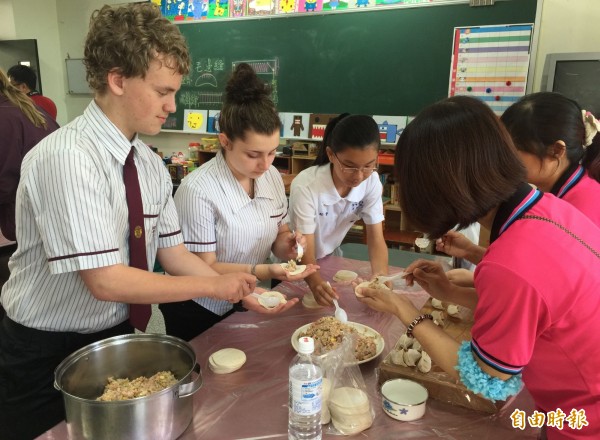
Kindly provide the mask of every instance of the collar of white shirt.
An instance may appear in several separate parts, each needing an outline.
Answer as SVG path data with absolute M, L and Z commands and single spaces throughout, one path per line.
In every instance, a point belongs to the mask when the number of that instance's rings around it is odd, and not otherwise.
M 132 145 L 139 148 L 141 143 L 139 140 L 137 133 L 130 142 L 125 136 L 109 118 L 105 114 L 94 100 L 88 106 L 84 112 L 84 116 L 90 125 L 94 126 L 96 134 L 100 137 L 104 147 L 120 164 L 124 164 L 127 157 L 131 149 Z
M 236 213 L 253 201 L 248 195 L 235 177 L 226 163 L 224 156 L 220 150 L 216 157 L 216 163 L 219 170 L 219 174 L 224 178 L 220 180 L 220 184 L 223 190 L 230 198 L 231 209 Z M 264 198 L 272 200 L 276 200 L 276 188 L 272 181 L 270 169 L 254 181 L 254 200 Z

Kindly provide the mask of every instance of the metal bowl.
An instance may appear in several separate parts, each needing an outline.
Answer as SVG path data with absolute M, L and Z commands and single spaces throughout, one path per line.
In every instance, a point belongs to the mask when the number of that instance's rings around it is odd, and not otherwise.
M 55 371 L 55 388 L 62 392 L 65 404 L 66 420 L 70 438 L 83 439 L 130 439 L 151 438 L 174 439 L 180 436 L 190 423 L 193 413 L 192 395 L 202 386 L 202 378 L 194 351 L 187 342 L 172 336 L 148 334 L 132 334 L 113 337 L 85 346 L 64 359 Z M 120 401 L 96 401 L 102 393 L 109 377 L 133 379 L 142 376 L 150 376 L 160 371 L 171 371 L 179 381 L 166 389 L 144 397 Z M 199 374 L 193 378 L 193 371 Z

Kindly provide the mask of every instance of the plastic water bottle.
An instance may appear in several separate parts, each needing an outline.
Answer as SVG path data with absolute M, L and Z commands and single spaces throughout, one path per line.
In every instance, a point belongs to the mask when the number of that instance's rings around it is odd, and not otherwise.
M 314 339 L 309 337 L 300 337 L 298 345 L 298 355 L 292 360 L 289 370 L 289 408 L 288 431 L 288 440 L 321 440 L 322 436 L 321 420 L 322 386 L 323 375 L 321 367 L 315 362 L 312 356 L 314 349 Z

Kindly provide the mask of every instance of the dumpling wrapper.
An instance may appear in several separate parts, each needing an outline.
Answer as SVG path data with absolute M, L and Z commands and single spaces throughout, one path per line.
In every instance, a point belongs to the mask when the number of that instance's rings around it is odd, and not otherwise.
M 427 248 L 430 244 L 430 240 L 426 238 L 422 237 L 415 239 L 415 245 L 421 249 L 423 249 Z
M 333 276 L 333 280 L 337 282 L 350 282 L 357 278 L 358 274 L 355 272 L 347 270 L 340 270 Z
M 283 304 L 287 303 L 287 300 L 283 294 L 277 291 L 268 291 L 260 294 L 260 296 L 257 300 L 261 306 L 268 309 L 275 308 L 273 307 L 268 307 L 264 298 L 273 297 L 279 298 L 279 304 Z
M 436 311 L 432 311 L 431 314 L 433 316 L 434 320 L 438 325 L 443 326 L 444 326 L 445 322 L 445 316 L 444 312 L 439 310 L 434 310 Z
M 291 271 L 289 269 L 289 263 L 281 263 L 281 266 L 284 270 L 288 271 L 290 275 L 296 275 L 301 273 L 305 271 L 306 269 L 306 265 L 297 265 L 295 270 Z
M 322 380 L 322 395 L 321 397 L 322 401 L 321 420 L 321 424 L 327 424 L 331 421 L 331 416 L 328 407 L 328 402 L 332 387 L 332 383 L 329 379 L 324 377 Z
M 418 340 L 415 339 L 413 343 L 411 348 L 420 352 L 422 351 L 422 347 Z
M 403 333 L 400 337 L 397 343 L 398 346 L 404 349 L 407 349 L 411 347 L 415 341 L 414 338 L 410 337 L 405 333 Z
M 407 366 L 405 361 L 404 360 L 404 354 L 405 350 L 400 349 L 402 350 L 393 350 L 391 353 L 390 359 L 393 364 L 406 367 Z
M 358 297 L 365 297 L 356 291 L 360 288 L 382 289 L 390 290 L 387 285 L 386 285 L 382 283 L 378 283 L 371 281 L 364 281 L 356 286 L 355 291 L 355 295 Z
M 209 358 L 209 366 L 212 371 L 218 374 L 227 374 L 236 371 L 244 365 L 246 361 L 246 354 L 241 350 L 233 348 L 225 348 L 213 353 Z
M 449 315 L 453 317 L 458 317 L 460 314 L 461 310 L 459 306 L 454 304 L 450 304 L 449 306 L 448 304 L 447 310 L 446 310 L 448 314 Z
M 418 351 L 413 349 L 409 349 L 404 352 L 404 362 L 405 362 L 407 366 L 416 366 L 417 363 L 421 357 L 421 353 Z
M 432 364 L 431 358 L 430 357 L 426 352 L 422 351 L 421 353 L 421 357 L 418 362 L 417 365 L 418 370 L 422 372 L 423 373 L 427 373 L 431 370 Z
M 310 308 L 319 308 L 324 307 L 319 304 L 316 301 L 312 292 L 308 292 L 306 293 L 305 293 L 302 299 L 302 303 L 305 307 Z
M 444 308 L 442 301 L 439 300 L 435 298 L 432 298 L 431 303 L 433 308 L 434 307 L 436 309 L 443 310 Z

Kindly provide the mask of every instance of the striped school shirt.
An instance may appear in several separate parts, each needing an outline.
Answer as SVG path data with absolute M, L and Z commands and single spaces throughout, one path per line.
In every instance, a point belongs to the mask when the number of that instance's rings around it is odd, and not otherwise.
M 257 264 L 263 263 L 270 255 L 272 245 L 276 238 L 281 225 L 288 222 L 287 209 L 287 200 L 282 179 L 276 168 L 272 166 L 254 182 L 255 196 L 252 200 L 232 173 L 221 151 L 215 157 L 184 178 L 175 195 L 175 203 L 180 219 L 185 245 L 191 252 L 215 252 L 217 261 L 228 263 Z M 193 300 L 215 314 L 222 315 L 232 308 L 231 303 L 210 298 L 198 298 Z
M 95 332 L 115 326 L 128 318 L 128 304 L 97 300 L 86 287 L 77 271 L 128 263 L 128 215 L 123 178 L 123 165 L 132 145 L 136 148 L 134 158 L 138 172 L 144 212 L 148 267 L 153 267 L 158 248 L 175 246 L 183 242 L 171 193 L 173 183 L 159 156 L 150 150 L 137 136 L 130 142 L 93 101 L 84 114 L 46 138 L 24 158 L 20 185 L 17 192 L 16 215 L 18 249 L 9 262 L 11 277 L 3 287 L 1 300 L 9 318 L 25 326 L 48 331 Z

